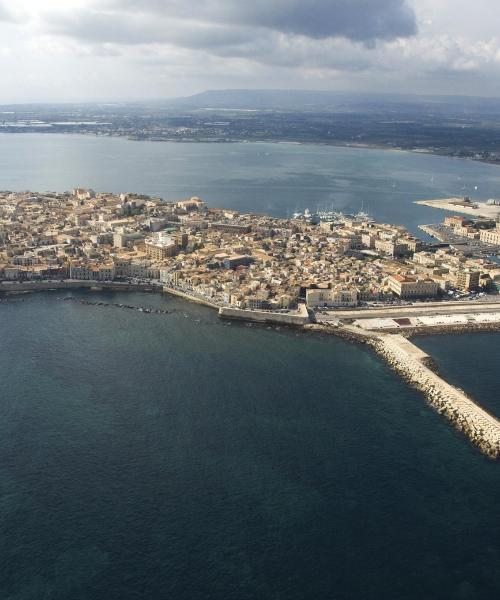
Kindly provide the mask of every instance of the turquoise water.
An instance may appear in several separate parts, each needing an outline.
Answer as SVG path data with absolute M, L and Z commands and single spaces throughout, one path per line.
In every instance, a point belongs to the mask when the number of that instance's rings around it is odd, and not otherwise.
M 376 220 L 404 224 L 416 234 L 418 224 L 436 222 L 442 219 L 443 212 L 412 204 L 414 200 L 444 197 L 468 193 L 479 200 L 498 196 L 500 187 L 500 169 L 496 166 L 457 159 L 395 151 L 359 149 L 311 145 L 260 143 L 214 144 L 190 144 L 159 142 L 135 142 L 120 138 L 42 134 L 1 134 L 0 139 L 0 189 L 61 191 L 80 186 L 115 192 L 132 191 L 157 195 L 169 200 L 198 195 L 211 205 L 288 217 L 296 210 L 330 207 L 347 212 L 357 211 L 362 207 L 370 212 Z
M 220 322 L 212 311 L 161 295 L 71 293 L 78 297 L 168 309 L 170 314 L 158 315 L 58 301 L 58 292 L 11 298 L 0 306 L 0 597 L 11 600 L 44 599 L 126 600 L 131 599 L 374 599 L 394 600 L 451 599 L 492 600 L 500 589 L 500 520 L 498 464 L 487 460 L 367 349 L 336 339 Z

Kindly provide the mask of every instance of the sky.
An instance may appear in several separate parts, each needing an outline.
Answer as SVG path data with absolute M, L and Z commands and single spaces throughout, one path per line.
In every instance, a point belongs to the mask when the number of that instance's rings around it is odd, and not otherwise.
M 186 96 L 209 89 L 294 89 L 485 96 L 500 97 L 500 6 L 496 0 L 0 0 L 0 103 L 141 100 Z

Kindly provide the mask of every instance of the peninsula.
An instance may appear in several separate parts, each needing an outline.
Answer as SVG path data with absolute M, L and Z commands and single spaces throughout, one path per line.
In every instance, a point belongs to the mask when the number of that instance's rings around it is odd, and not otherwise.
M 328 332 L 369 344 L 401 374 L 424 392 L 429 400 L 490 457 L 500 457 L 500 423 L 464 394 L 444 381 L 429 368 L 430 360 L 406 339 L 409 335 L 432 331 L 494 329 L 500 326 L 500 303 L 498 299 L 500 265 L 484 255 L 478 256 L 452 244 L 425 244 L 399 225 L 376 223 L 363 214 L 296 214 L 291 220 L 208 207 L 197 197 L 171 202 L 138 194 L 97 193 L 87 189 L 76 189 L 71 192 L 0 192 L 0 292 L 19 292 L 31 290 L 89 288 L 148 289 L 172 294 L 216 308 L 222 318 L 284 324 Z M 489 237 L 500 235 L 500 223 L 490 222 Z

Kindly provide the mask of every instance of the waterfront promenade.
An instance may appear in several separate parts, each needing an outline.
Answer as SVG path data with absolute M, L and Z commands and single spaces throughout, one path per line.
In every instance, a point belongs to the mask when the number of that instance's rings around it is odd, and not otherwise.
M 488 299 L 471 301 L 415 302 L 414 304 L 402 306 L 377 306 L 364 308 L 350 309 L 334 309 L 317 314 L 317 322 L 326 322 L 339 319 L 346 320 L 382 318 L 406 318 L 422 316 L 462 314 L 471 313 L 487 313 L 500 311 L 500 295 L 494 300 Z

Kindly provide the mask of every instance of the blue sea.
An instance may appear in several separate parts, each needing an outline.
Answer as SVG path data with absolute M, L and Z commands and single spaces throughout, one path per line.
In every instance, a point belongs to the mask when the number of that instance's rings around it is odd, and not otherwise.
M 5 600 L 269 600 L 492 600 L 500 595 L 500 477 L 497 465 L 478 451 L 368 349 L 332 337 L 221 322 L 212 310 L 166 296 L 140 293 L 53 292 L 9 297 L 0 304 L 0 599 Z M 175 145 L 101 138 L 30 135 L 0 135 L 0 188 L 61 190 L 79 186 L 157 194 L 169 199 L 198 194 L 213 205 L 278 214 L 332 202 L 342 210 L 369 209 L 376 218 L 415 226 L 436 214 L 411 203 L 416 197 L 440 197 L 477 184 L 484 197 L 493 196 L 500 171 L 488 165 L 405 153 L 277 144 Z M 442 373 L 498 415 L 498 334 L 417 338 L 416 342 L 436 358 Z M 169 314 L 152 314 L 59 300 L 61 296 L 166 309 Z

